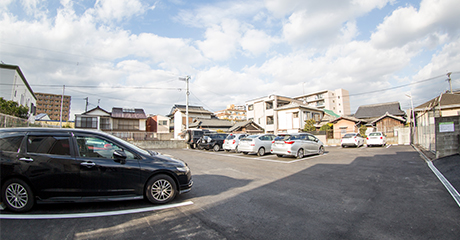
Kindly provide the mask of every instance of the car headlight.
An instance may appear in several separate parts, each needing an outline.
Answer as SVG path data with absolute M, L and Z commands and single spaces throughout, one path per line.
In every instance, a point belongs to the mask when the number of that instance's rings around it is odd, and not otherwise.
M 183 166 L 176 166 L 176 168 L 178 171 L 187 173 L 191 170 L 190 169 L 187 165 Z

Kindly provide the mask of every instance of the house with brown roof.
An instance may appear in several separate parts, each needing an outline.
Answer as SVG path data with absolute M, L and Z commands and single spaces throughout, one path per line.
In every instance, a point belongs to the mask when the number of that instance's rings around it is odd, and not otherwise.
M 129 132 L 144 131 L 146 130 L 146 116 L 143 109 L 127 108 L 120 108 L 116 107 L 112 108 L 112 112 L 109 112 L 97 106 L 97 107 L 90 110 L 81 114 L 75 114 L 75 128 L 96 129 L 106 131 L 125 131 Z
M 208 130 L 219 131 L 228 132 L 228 131 L 234 124 L 230 121 L 221 119 L 213 118 L 211 119 L 198 119 L 194 120 L 194 122 L 189 125 L 189 128 L 208 129 Z
M 174 138 L 179 138 L 179 134 L 186 129 L 186 105 L 181 105 L 176 104 L 172 108 L 170 112 L 167 116 L 171 119 L 170 124 L 170 128 L 173 133 L 174 131 Z M 214 113 L 209 111 L 205 109 L 201 106 L 192 106 L 188 105 L 188 111 L 189 125 L 198 119 L 210 119 L 214 117 Z
M 228 131 L 228 132 L 233 133 L 241 133 L 256 134 L 260 134 L 264 133 L 264 129 L 259 125 L 252 120 L 247 120 L 249 121 L 239 122 L 235 123 Z
M 359 132 L 359 128 L 364 124 L 367 122 L 360 119 L 348 116 L 342 116 L 331 121 L 329 122 L 333 124 L 333 132 L 334 139 L 341 139 L 343 135 L 347 134 L 348 133 L 355 133 Z
M 406 121 L 406 117 L 405 112 L 401 110 L 399 102 L 388 102 L 390 103 L 385 103 L 366 105 L 360 106 L 356 112 L 352 117 L 342 117 L 329 122 L 334 124 L 334 138 L 341 138 L 345 133 L 358 132 L 360 127 L 364 124 L 367 128 L 366 134 L 370 132 L 381 131 L 389 137 L 393 137 L 396 129 L 404 128 Z

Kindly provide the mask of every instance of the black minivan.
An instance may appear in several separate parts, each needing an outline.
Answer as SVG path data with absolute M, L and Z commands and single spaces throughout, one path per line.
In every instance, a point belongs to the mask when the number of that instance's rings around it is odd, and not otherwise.
M 125 141 L 111 135 L 102 132 L 86 130 L 41 128 L 5 128 L 0 130 L 0 139 L 1 199 L 8 209 L 15 212 L 24 212 L 30 210 L 36 202 L 81 202 L 122 200 L 147 198 L 152 203 L 167 203 L 173 200 L 176 195 L 190 191 L 193 183 L 190 169 L 185 162 L 150 151 L 143 150 Z

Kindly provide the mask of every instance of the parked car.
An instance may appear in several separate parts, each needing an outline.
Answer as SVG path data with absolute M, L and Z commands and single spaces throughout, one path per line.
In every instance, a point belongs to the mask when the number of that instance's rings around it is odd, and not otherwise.
M 318 138 L 311 134 L 305 133 L 296 133 L 292 134 L 281 134 L 276 137 L 272 143 L 271 148 L 271 153 L 275 154 L 279 157 L 283 157 L 284 155 L 293 156 L 299 158 L 303 158 L 305 155 L 316 154 L 322 155 L 324 152 L 324 146 L 322 142 Z
M 198 142 L 198 148 L 200 149 L 204 149 L 209 150 L 211 149 L 216 152 L 220 151 L 222 148 L 223 143 L 227 136 L 227 134 L 217 133 L 209 133 L 204 135 L 203 135 Z
M 344 135 L 341 140 L 341 147 L 346 147 L 350 146 L 359 147 L 364 145 L 364 138 L 358 133 L 348 133 Z
M 246 134 L 229 134 L 225 140 L 224 139 L 223 149 L 226 151 L 234 151 L 238 153 L 239 152 L 238 147 L 238 145 L 240 141 L 240 139 L 245 137 L 249 135 Z
M 238 150 L 244 154 L 255 153 L 259 156 L 263 156 L 264 154 L 268 152 L 269 153 L 271 148 L 271 144 L 275 137 L 275 135 L 271 134 L 260 134 L 258 135 L 251 135 L 241 139 L 238 145 Z
M 23 128 L 0 129 L 0 138 L 1 200 L 9 210 L 16 212 L 24 212 L 30 210 L 36 203 L 110 201 L 145 198 L 152 203 L 162 204 L 172 201 L 177 195 L 190 191 L 193 184 L 191 172 L 187 164 L 180 160 L 142 149 L 111 135 L 101 132 L 72 129 Z
M 366 143 L 368 147 L 375 146 L 384 146 L 386 143 L 386 136 L 381 132 L 373 132 L 369 134 L 366 140 Z
M 205 134 L 210 133 L 210 131 L 206 129 L 189 129 L 182 133 L 185 134 L 185 141 L 188 146 L 189 144 L 189 148 L 194 149 L 198 147 L 198 140 Z

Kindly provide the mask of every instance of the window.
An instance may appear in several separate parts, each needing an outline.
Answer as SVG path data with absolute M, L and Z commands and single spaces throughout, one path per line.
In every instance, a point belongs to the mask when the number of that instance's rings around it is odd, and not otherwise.
M 293 114 L 293 118 L 299 118 L 299 113 L 298 112 L 294 112 Z
M 113 129 L 120 130 L 139 130 L 139 120 L 135 119 L 114 119 L 113 122 Z
M 27 152 L 30 153 L 50 154 L 59 155 L 66 155 L 70 156 L 70 145 L 69 136 L 60 136 L 42 135 L 37 136 L 28 136 L 27 145 Z
M 160 125 L 166 126 L 167 124 L 167 120 L 160 120 L 159 122 L 159 126 Z
M 251 105 L 248 105 L 248 111 L 253 111 L 254 109 L 254 108 L 253 104 L 249 104 Z
M 5 136 L 0 136 L 0 150 L 3 151 L 18 152 L 23 138 L 25 136 L 21 135 L 18 135 L 16 136 L 8 134 L 9 135 L 5 134 Z
M 92 128 L 96 129 L 97 127 L 97 118 L 95 117 L 85 117 L 77 116 L 76 119 L 76 127 L 83 128 Z
M 110 130 L 110 119 L 108 118 L 100 118 L 100 128 L 103 130 Z
M 273 102 L 266 102 L 266 107 L 267 111 L 268 109 L 272 109 L 273 107 Z
M 88 136 L 76 136 L 77 143 L 79 151 L 79 154 L 81 157 L 96 158 L 114 159 L 113 154 L 116 150 L 124 151 L 127 156 L 127 159 L 135 159 L 135 155 L 132 153 L 123 149 L 114 143 L 108 140 L 96 137 Z
M 274 117 L 272 116 L 267 116 L 267 120 L 266 118 L 267 122 L 267 125 L 273 125 L 274 123 Z

